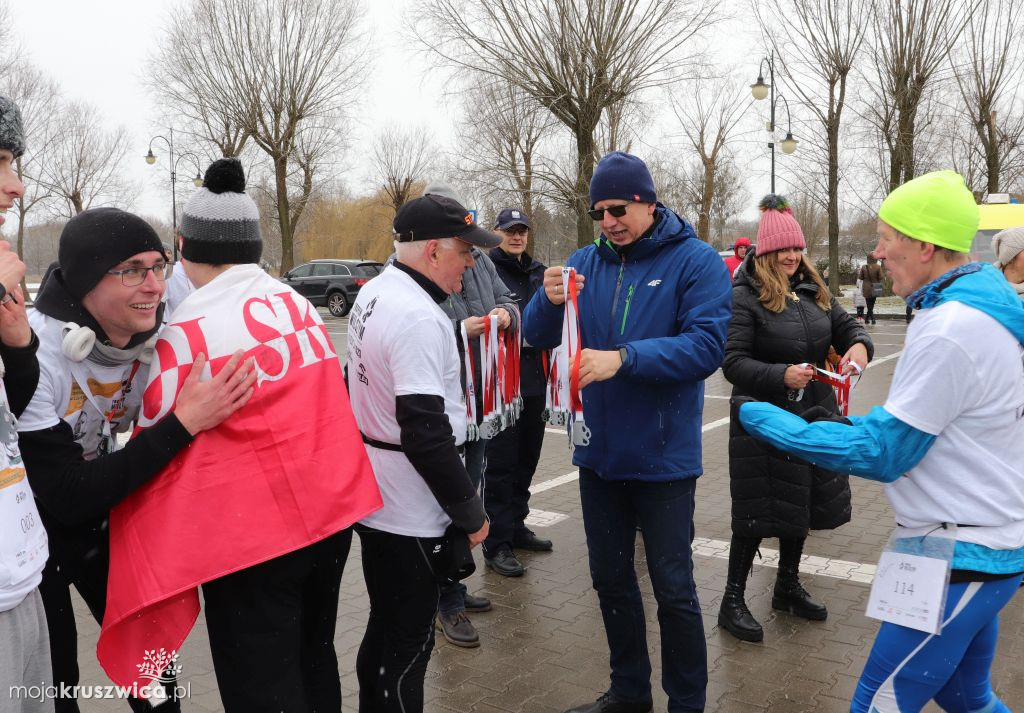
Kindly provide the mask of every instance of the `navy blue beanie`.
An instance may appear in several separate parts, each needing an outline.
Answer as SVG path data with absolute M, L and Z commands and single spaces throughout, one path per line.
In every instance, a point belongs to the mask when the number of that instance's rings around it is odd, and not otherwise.
M 619 199 L 640 202 L 653 203 L 657 201 L 653 179 L 645 163 L 639 158 L 630 154 L 616 151 L 605 155 L 597 165 L 590 183 L 590 203 L 592 208 L 597 202 L 610 199 Z

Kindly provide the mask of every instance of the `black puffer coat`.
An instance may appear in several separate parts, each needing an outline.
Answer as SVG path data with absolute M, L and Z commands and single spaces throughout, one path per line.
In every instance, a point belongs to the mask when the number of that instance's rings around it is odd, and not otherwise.
M 807 362 L 823 367 L 831 345 L 841 356 L 856 342 L 865 344 L 870 359 L 874 347 L 865 329 L 842 308 L 833 297 L 830 310 L 824 312 L 816 302 L 818 287 L 799 272 L 790 283 L 798 299 L 788 299 L 782 313 L 769 312 L 759 301 L 759 284 L 754 275 L 753 251 L 738 269 L 733 286 L 733 310 L 723 366 L 725 378 L 734 385 L 729 444 L 733 534 L 745 537 L 805 537 L 809 529 L 833 529 L 851 520 L 851 501 L 848 476 L 820 469 L 748 436 L 737 418 L 735 396 L 746 396 L 775 404 L 801 416 L 813 406 L 822 406 L 837 414 L 838 409 L 833 389 L 823 382 L 811 380 L 799 401 L 790 400 L 783 378 L 788 365 Z

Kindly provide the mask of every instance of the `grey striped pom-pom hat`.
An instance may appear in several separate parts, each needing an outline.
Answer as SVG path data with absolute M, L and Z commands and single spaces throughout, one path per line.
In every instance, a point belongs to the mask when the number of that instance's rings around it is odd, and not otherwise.
M 245 192 L 245 176 L 240 161 L 235 158 L 222 158 L 212 163 L 205 173 L 203 186 L 194 193 L 185 206 L 179 231 L 183 238 L 182 256 L 190 262 L 216 265 L 258 263 L 262 252 L 258 210 L 254 202 Z

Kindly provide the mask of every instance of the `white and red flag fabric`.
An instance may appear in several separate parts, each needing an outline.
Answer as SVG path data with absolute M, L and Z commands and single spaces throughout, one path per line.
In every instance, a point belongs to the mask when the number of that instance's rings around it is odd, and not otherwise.
M 216 428 L 199 434 L 162 472 L 113 509 L 110 520 L 110 560 L 106 611 L 97 650 L 100 663 L 116 685 L 141 685 L 139 665 L 147 651 L 179 649 L 199 615 L 198 585 L 296 550 L 334 534 L 381 507 L 381 497 L 350 406 L 338 357 L 316 309 L 304 298 L 254 265 L 234 266 L 183 300 L 160 335 L 144 393 L 139 429 L 150 427 L 171 412 L 194 358 L 201 352 L 208 356 L 208 376 L 219 371 L 238 348 L 256 360 L 257 386 L 251 401 Z

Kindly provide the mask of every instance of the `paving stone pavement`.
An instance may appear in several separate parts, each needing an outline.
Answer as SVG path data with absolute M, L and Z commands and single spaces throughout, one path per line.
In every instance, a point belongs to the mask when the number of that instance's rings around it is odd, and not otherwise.
M 769 559 L 756 565 L 748 589 L 748 605 L 766 629 L 763 644 L 741 643 L 717 627 L 717 611 L 724 588 L 727 564 L 720 545 L 730 538 L 727 443 L 727 425 L 707 429 L 703 438 L 705 471 L 697 490 L 695 574 L 704 618 L 709 664 L 708 713 L 845 713 L 879 624 L 864 615 L 870 585 L 858 573 L 872 568 L 894 524 L 881 485 L 853 477 L 853 521 L 833 532 L 812 533 L 805 550 L 807 568 L 834 574 L 804 574 L 804 585 L 830 608 L 825 622 L 809 622 L 771 610 L 770 601 L 775 572 Z M 591 588 L 576 480 L 568 479 L 563 484 L 536 492 L 530 505 L 545 512 L 569 516 L 538 531 L 555 541 L 554 553 L 522 553 L 527 572 L 522 578 L 503 578 L 485 569 L 477 553 L 478 571 L 468 581 L 470 591 L 492 598 L 493 611 L 472 616 L 483 645 L 474 651 L 451 646 L 440 635 L 426 676 L 425 709 L 431 713 L 550 713 L 595 699 L 608 685 L 607 650 L 596 596 Z M 346 712 L 357 710 L 355 656 L 369 609 L 361 576 L 359 544 L 356 537 L 341 587 L 336 638 Z M 1003 610 L 993 686 L 1009 707 L 1024 709 L 1024 600 L 1020 595 Z M 180 654 L 182 684 L 191 687 L 191 697 L 183 702 L 184 711 L 221 711 L 205 626 L 202 616 Z M 877 366 L 870 368 L 852 396 L 852 412 L 862 413 L 884 400 L 896 361 L 890 357 L 900 350 L 906 326 L 889 320 L 869 329 L 875 334 Z M 656 713 L 666 711 L 667 701 L 660 687 L 660 649 L 655 601 L 646 574 L 642 541 L 638 538 L 636 556 L 647 617 Z M 79 646 L 83 685 L 108 683 L 94 658 L 98 627 L 78 601 Z M 548 432 L 535 484 L 574 472 L 564 435 Z M 707 381 L 704 425 L 727 418 L 729 386 L 718 372 Z M 82 713 L 129 710 L 123 702 L 82 700 Z M 329 320 L 329 328 L 342 354 L 345 320 Z M 273 676 L 274 661 L 267 661 L 266 675 Z M 869 568 L 849 567 L 842 563 L 856 563 Z

